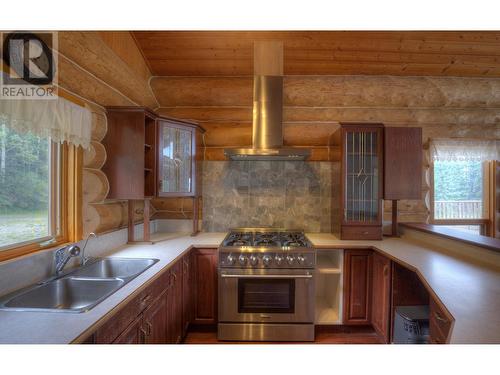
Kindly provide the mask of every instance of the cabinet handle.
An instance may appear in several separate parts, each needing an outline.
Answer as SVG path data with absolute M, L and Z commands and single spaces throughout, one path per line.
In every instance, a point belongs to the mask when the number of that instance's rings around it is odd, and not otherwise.
M 174 282 L 177 280 L 176 272 L 173 272 Z
M 147 329 L 148 327 L 147 335 L 150 336 L 152 331 L 152 324 L 148 321 L 146 321 Z
M 384 265 L 383 274 L 385 276 L 389 275 L 388 274 L 388 268 L 390 268 L 386 265 L 385 267 Z
M 448 320 L 442 317 L 436 312 L 434 312 L 434 317 L 439 321 L 443 323 L 448 323 Z
M 149 300 L 150 302 L 151 296 L 152 295 L 149 295 L 145 296 L 145 297 L 141 299 L 140 303 L 141 305 L 145 305 L 148 304 Z
M 144 336 L 148 336 L 147 332 L 146 332 L 142 326 L 141 325 L 140 330 L 143 335 Z

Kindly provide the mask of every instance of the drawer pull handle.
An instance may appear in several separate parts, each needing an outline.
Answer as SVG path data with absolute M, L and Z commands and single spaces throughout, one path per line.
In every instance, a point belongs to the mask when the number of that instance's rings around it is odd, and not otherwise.
M 434 312 L 434 317 L 439 321 L 443 323 L 448 323 L 448 320 L 442 317 L 436 312 Z
M 148 331 L 147 335 L 150 336 L 152 332 L 152 324 L 148 321 L 146 321 L 146 324 L 148 329 L 147 333 Z
M 151 295 L 148 295 L 143 298 L 142 299 L 140 303 L 141 305 L 145 305 L 146 304 L 150 301 L 151 297 Z

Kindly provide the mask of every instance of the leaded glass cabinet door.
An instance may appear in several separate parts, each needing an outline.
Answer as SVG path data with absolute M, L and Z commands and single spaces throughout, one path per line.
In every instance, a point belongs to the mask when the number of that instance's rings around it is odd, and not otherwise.
M 159 154 L 159 196 L 189 196 L 194 195 L 194 129 L 188 127 L 167 122 L 161 122 L 159 132 L 160 143 Z
M 342 147 L 343 155 L 342 175 L 343 179 L 342 194 L 342 226 L 350 226 L 353 228 L 342 228 L 346 238 L 350 237 L 364 239 L 371 239 L 381 237 L 381 225 L 382 169 L 383 165 L 382 154 L 382 125 L 375 124 L 370 126 L 343 125 L 342 130 L 343 143 Z M 369 230 L 369 226 L 380 226 L 380 231 Z

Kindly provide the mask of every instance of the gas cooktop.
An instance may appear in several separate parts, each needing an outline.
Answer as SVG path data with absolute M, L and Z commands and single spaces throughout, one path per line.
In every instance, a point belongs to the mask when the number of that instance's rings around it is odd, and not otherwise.
M 314 268 L 315 264 L 315 255 L 313 246 L 302 230 L 291 230 L 272 228 L 238 228 L 232 230 L 225 238 L 219 248 L 219 266 L 224 269 L 235 268 L 240 268 L 245 269 L 252 268 L 267 269 L 290 268 L 303 268 L 305 269 Z
M 291 230 L 271 228 L 235 228 L 225 238 L 222 243 L 222 247 L 243 247 L 266 248 L 312 248 L 311 244 L 305 235 L 303 231 L 297 230 Z

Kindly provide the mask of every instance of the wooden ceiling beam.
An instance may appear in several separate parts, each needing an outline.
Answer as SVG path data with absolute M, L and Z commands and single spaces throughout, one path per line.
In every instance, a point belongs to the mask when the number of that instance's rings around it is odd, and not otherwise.
M 500 126 L 500 108 L 487 109 L 483 108 L 475 109 L 463 108 L 429 108 L 425 109 L 413 108 L 378 108 L 368 107 L 364 108 L 318 107 L 284 107 L 284 124 L 299 123 L 307 123 L 356 122 L 362 121 L 416 125 L 440 124 L 491 125 Z M 200 122 L 202 126 L 204 122 L 219 123 L 252 123 L 252 107 L 159 107 L 158 114 Z
M 489 108 L 500 108 L 500 79 L 468 78 L 367 76 L 286 76 L 284 80 L 284 105 L 291 107 L 353 107 L 426 108 L 430 107 Z M 168 107 L 182 106 L 201 107 L 207 106 L 226 107 L 251 106 L 253 102 L 252 95 L 253 77 L 248 76 L 240 77 L 156 77 L 152 79 L 151 86 L 161 106 Z

